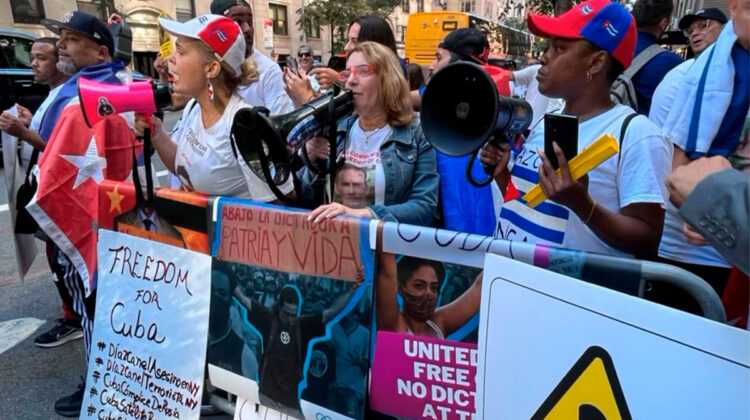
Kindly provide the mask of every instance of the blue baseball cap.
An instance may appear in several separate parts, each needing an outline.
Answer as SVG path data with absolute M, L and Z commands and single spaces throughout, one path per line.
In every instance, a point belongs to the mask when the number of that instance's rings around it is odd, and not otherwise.
M 73 11 L 68 13 L 64 16 L 63 21 L 59 21 L 48 19 L 42 19 L 41 23 L 48 29 L 56 34 L 61 35 L 61 30 L 67 29 L 80 34 L 92 40 L 101 45 L 107 46 L 110 55 L 113 55 L 114 45 L 113 37 L 107 25 L 97 17 L 81 11 Z

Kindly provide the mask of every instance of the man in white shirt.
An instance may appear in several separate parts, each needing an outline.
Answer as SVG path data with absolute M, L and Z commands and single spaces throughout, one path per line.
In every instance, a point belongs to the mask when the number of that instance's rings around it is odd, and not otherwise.
M 239 89 L 239 93 L 245 101 L 254 106 L 262 106 L 268 108 L 272 115 L 288 113 L 294 109 L 293 103 L 284 90 L 283 76 L 279 65 L 270 58 L 254 48 L 254 30 L 252 9 L 249 3 L 243 0 L 214 0 L 209 7 L 212 14 L 227 16 L 235 21 L 240 27 L 244 35 L 246 44 L 246 59 L 250 58 L 255 61 L 260 74 L 259 80 Z

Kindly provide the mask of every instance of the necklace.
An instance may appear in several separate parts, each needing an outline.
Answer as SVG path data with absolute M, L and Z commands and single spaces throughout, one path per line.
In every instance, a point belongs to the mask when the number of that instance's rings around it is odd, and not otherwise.
M 369 146 L 370 140 L 370 139 L 382 130 L 383 128 L 388 126 L 387 123 L 379 127 L 369 130 L 365 130 L 360 123 L 359 127 L 364 137 L 364 143 Z

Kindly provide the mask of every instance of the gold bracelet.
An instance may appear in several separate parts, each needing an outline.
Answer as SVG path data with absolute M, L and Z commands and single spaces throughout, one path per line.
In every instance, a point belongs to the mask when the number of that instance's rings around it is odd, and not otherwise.
M 593 215 L 597 204 L 596 200 L 592 198 L 593 202 L 593 204 L 590 212 L 588 216 L 583 223 L 586 225 L 587 225 Z

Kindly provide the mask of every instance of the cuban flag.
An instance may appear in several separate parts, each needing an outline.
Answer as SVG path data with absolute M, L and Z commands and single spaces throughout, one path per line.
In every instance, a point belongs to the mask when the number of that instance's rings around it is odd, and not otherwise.
M 65 104 L 55 104 L 60 108 L 57 117 L 53 120 L 45 117 L 53 127 L 44 154 L 39 158 L 37 175 L 38 183 L 36 194 L 26 208 L 39 226 L 62 251 L 74 265 L 82 279 L 88 296 L 95 288 L 98 199 L 98 184 L 104 179 L 124 180 L 131 172 L 134 136 L 129 124 L 119 115 L 111 115 L 90 129 L 86 123 L 75 93 Z M 114 72 L 116 65 L 108 64 L 90 67 L 71 77 L 63 89 L 77 88 L 77 76 L 81 75 L 101 81 L 120 83 Z

